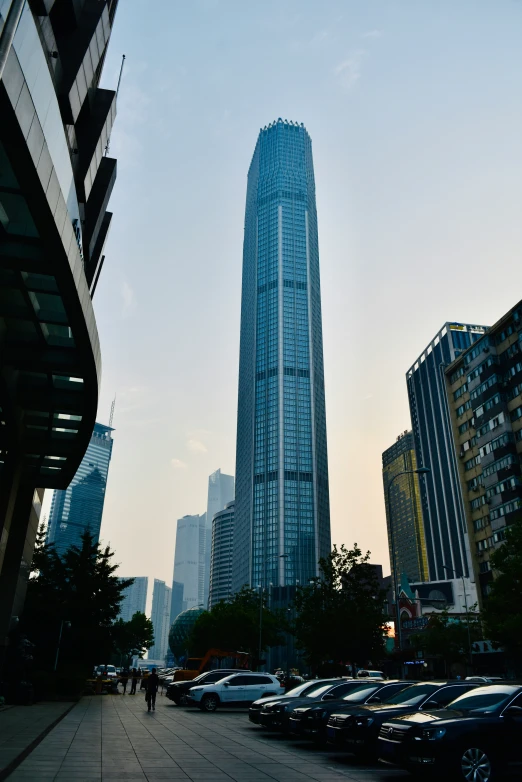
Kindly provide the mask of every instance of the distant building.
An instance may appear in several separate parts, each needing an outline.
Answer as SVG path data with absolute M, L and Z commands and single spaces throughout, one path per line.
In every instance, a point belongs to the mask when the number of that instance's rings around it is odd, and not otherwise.
M 178 520 L 177 525 L 174 563 L 173 582 L 183 585 L 183 611 L 203 605 L 204 589 L 204 582 L 203 578 L 204 568 L 206 524 L 206 514 L 192 516 L 188 515 Z
M 220 468 L 209 476 L 208 487 L 208 494 L 206 520 L 205 545 L 204 567 L 203 574 L 203 603 L 206 608 L 209 597 L 210 567 L 212 538 L 213 520 L 216 513 L 224 509 L 226 505 L 234 500 L 235 488 L 234 476 L 223 474 Z
M 406 375 L 417 466 L 430 468 L 430 474 L 419 481 L 420 488 L 429 577 L 429 581 L 442 581 L 451 576 L 445 568 L 450 567 L 460 576 L 470 577 L 472 573 L 470 549 L 452 432 L 449 407 L 446 399 L 445 370 L 459 355 L 483 336 L 487 327 L 447 322 L 410 368 Z
M 453 443 L 464 501 L 465 519 L 471 542 L 471 552 L 475 577 L 480 586 L 479 601 L 488 596 L 493 576 L 490 561 L 491 554 L 504 541 L 506 528 L 522 520 L 522 479 L 521 474 L 522 434 L 522 302 L 519 302 L 446 369 L 447 395 L 451 412 Z
M 233 539 L 234 529 L 234 502 L 229 502 L 224 510 L 219 511 L 214 516 L 212 526 L 212 537 L 210 571 L 210 585 L 208 607 L 210 609 L 221 600 L 229 598 L 231 594 L 232 576 Z
M 182 583 L 173 580 L 172 586 L 171 605 L 170 624 L 172 624 L 179 614 L 183 612 L 186 608 L 184 605 L 183 595 L 184 589 Z
M 95 542 L 99 541 L 107 481 L 113 445 L 112 428 L 95 422 L 94 430 L 82 462 L 68 488 L 64 490 L 55 490 L 52 498 L 47 536 L 47 543 L 53 543 L 58 554 L 63 555 L 70 546 L 81 546 L 81 535 L 88 529 Z
M 393 480 L 398 473 L 416 470 L 417 464 L 412 431 L 408 431 L 399 436 L 396 442 L 382 454 L 382 465 L 384 492 L 390 559 L 392 574 L 395 573 L 392 549 L 392 538 L 394 543 L 397 571 L 399 576 L 404 572 L 411 581 L 428 581 L 427 551 L 423 524 L 419 480 L 417 474 L 405 474 Z
M 119 618 L 126 622 L 131 620 L 135 613 L 140 612 L 145 615 L 148 586 L 148 577 L 134 577 L 134 581 L 132 585 L 125 590 L 123 594 L 123 600 L 121 604 Z M 120 577 L 119 581 L 124 581 L 132 577 Z
M 170 628 L 171 594 L 171 588 L 167 586 L 163 580 L 154 579 L 151 619 L 154 629 L 154 645 L 149 649 L 148 656 L 149 660 L 160 660 L 164 661 L 168 650 L 168 636 Z

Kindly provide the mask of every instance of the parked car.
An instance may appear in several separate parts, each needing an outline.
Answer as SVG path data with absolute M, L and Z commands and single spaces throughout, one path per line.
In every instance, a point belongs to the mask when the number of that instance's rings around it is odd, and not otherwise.
M 478 675 L 476 676 L 470 676 L 465 678 L 465 681 L 470 681 L 487 684 L 495 683 L 504 681 L 503 677 L 497 676 L 482 676 Z
M 412 681 L 398 680 L 381 681 L 376 680 L 370 681 L 352 680 L 352 686 L 340 700 L 329 700 L 325 700 L 313 701 L 309 704 L 296 707 L 289 714 L 289 733 L 304 738 L 311 738 L 320 743 L 326 742 L 326 729 L 329 716 L 334 712 L 338 713 L 355 705 L 382 703 L 400 691 L 411 685 Z M 336 698 L 335 688 L 331 694 Z
M 383 671 L 362 669 L 357 672 L 357 678 L 370 678 L 385 679 Z
M 259 725 L 259 716 L 263 706 L 272 703 L 287 703 L 297 697 L 312 697 L 315 701 L 315 693 L 323 687 L 324 683 L 333 681 L 340 682 L 340 679 L 333 680 L 328 679 L 326 680 L 315 680 L 301 683 L 288 692 L 283 696 L 264 697 L 253 702 L 249 709 L 249 720 L 255 724 Z
M 378 743 L 378 753 L 381 758 L 407 768 L 416 773 L 427 770 L 438 779 L 448 778 L 471 782 L 495 782 L 507 772 L 518 772 L 522 777 L 522 684 L 507 683 L 482 686 L 457 698 L 443 710 L 430 710 L 395 718 L 383 724 L 380 731 Z
M 226 706 L 246 706 L 264 695 L 271 695 L 284 694 L 284 689 L 274 675 L 263 673 L 242 673 L 229 676 L 214 683 L 192 686 L 189 692 L 189 698 L 198 705 L 201 710 L 213 712 L 221 705 Z
M 359 756 L 372 757 L 376 755 L 378 736 L 382 724 L 392 718 L 401 714 L 417 712 L 426 709 L 435 709 L 444 707 L 461 695 L 480 685 L 476 683 L 451 680 L 417 683 L 405 688 L 382 704 L 353 707 L 343 711 L 332 713 L 327 724 L 327 741 Z
M 289 699 L 285 698 L 262 706 L 259 716 L 259 723 L 265 728 L 287 732 L 289 728 L 290 713 L 297 707 L 301 705 L 308 705 L 311 698 L 314 702 L 333 700 L 341 698 L 351 690 L 361 685 L 361 680 L 336 678 L 324 681 L 315 691 L 307 695 Z
M 237 669 L 215 669 L 201 674 L 193 680 L 171 682 L 167 687 L 166 696 L 177 705 L 184 706 L 189 704 L 188 696 L 190 689 L 196 686 L 206 684 L 212 684 L 234 673 L 238 673 Z
M 111 679 L 118 680 L 118 675 L 116 671 L 116 667 L 113 665 L 97 665 L 95 671 L 95 677 L 103 676 L 107 679 Z

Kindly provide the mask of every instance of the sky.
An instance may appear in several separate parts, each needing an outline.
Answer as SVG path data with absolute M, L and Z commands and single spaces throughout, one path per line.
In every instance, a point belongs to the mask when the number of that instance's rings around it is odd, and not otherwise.
M 522 4 L 521 0 L 265 0 L 261 4 L 239 0 L 157 0 L 152 4 L 129 0 L 119 4 L 101 86 L 116 88 L 122 53 L 126 58 L 109 154 L 118 158 L 118 176 L 110 204 L 114 216 L 102 275 L 93 300 L 104 362 L 98 420 L 107 424 L 112 400 L 116 396 L 114 444 L 101 535 L 114 548 L 122 576 L 149 576 L 149 606 L 155 577 L 171 582 L 177 518 L 205 511 L 208 475 L 218 468 L 234 474 L 243 228 L 247 172 L 260 128 L 279 117 L 304 123 L 312 137 L 319 226 L 332 534 L 333 543 L 358 544 L 389 572 L 380 456 L 410 424 L 405 373 L 447 319 L 491 325 L 522 297 Z

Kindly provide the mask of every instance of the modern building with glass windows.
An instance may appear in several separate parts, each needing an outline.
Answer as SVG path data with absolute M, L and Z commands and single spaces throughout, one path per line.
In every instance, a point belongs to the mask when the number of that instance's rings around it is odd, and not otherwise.
M 164 581 L 158 579 L 154 579 L 151 618 L 154 630 L 154 645 L 148 650 L 148 659 L 155 660 L 165 660 L 168 649 L 168 639 L 170 627 L 171 595 L 171 588 L 166 585 Z
M 212 523 L 211 558 L 210 569 L 210 585 L 208 606 L 209 610 L 221 600 L 227 600 L 231 595 L 234 527 L 234 502 L 229 502 L 224 509 L 215 514 Z
M 124 581 L 130 578 L 134 578 L 133 584 L 126 588 L 123 593 L 123 599 L 120 606 L 120 612 L 118 618 L 126 622 L 131 620 L 135 613 L 139 612 L 145 614 L 148 585 L 148 577 L 120 577 L 119 581 Z
M 47 543 L 53 543 L 58 554 L 64 554 L 70 546 L 81 546 L 81 535 L 88 530 L 96 543 L 99 541 L 105 495 L 113 443 L 111 427 L 96 422 L 86 453 L 76 474 L 67 489 L 55 491 L 52 498 L 47 536 Z
M 518 303 L 446 369 L 447 394 L 453 428 L 454 445 L 458 464 L 476 581 L 479 585 L 479 603 L 487 598 L 494 576 L 490 561 L 491 554 L 505 540 L 507 527 L 522 521 L 522 480 L 521 471 L 522 447 L 522 301 Z
M 204 576 L 204 588 L 203 603 L 206 608 L 209 597 L 209 589 L 211 565 L 211 551 L 212 541 L 213 519 L 216 513 L 224 509 L 226 505 L 234 500 L 235 488 L 234 476 L 225 474 L 219 469 L 209 475 L 205 538 Z
M 206 513 L 201 515 L 187 515 L 177 521 L 173 577 L 173 590 L 176 583 L 182 585 L 182 605 L 185 610 L 203 605 L 204 589 L 204 571 L 206 527 Z M 176 601 L 179 602 L 180 588 L 179 585 L 176 589 Z
M 403 573 L 411 582 L 421 582 L 428 581 L 428 571 L 426 545 L 422 516 L 419 475 L 410 473 L 417 468 L 412 431 L 407 431 L 398 437 L 395 443 L 382 454 L 382 470 L 391 567 L 394 583 L 400 583 Z M 393 559 L 393 549 L 395 549 L 395 564 Z M 408 473 L 395 478 L 401 472 Z M 395 580 L 395 565 L 398 578 Z
M 445 368 L 485 333 L 487 327 L 447 322 L 438 333 L 408 371 L 406 376 L 417 466 L 430 468 L 430 473 L 420 481 L 422 509 L 430 581 L 441 581 L 452 577 L 452 571 L 456 576 L 469 578 L 472 574 L 469 540 L 452 433 L 450 412 L 446 397 L 445 380 Z
M 284 586 L 306 583 L 318 574 L 318 560 L 330 553 L 330 522 L 317 216 L 311 139 L 303 125 L 280 119 L 261 129 L 248 174 L 244 236 L 236 465 L 236 494 L 232 588 L 235 592 L 245 584 Z

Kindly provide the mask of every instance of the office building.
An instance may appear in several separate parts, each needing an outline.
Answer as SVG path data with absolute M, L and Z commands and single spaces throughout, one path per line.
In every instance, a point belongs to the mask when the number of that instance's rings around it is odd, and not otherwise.
M 34 546 L 41 488 L 66 489 L 78 470 L 94 429 L 101 375 L 100 348 L 92 301 L 104 259 L 104 246 L 112 216 L 107 207 L 116 176 L 116 160 L 105 153 L 116 113 L 116 92 L 99 86 L 118 0 L 86 0 L 76 3 L 60 0 L 0 0 L 0 286 L 0 490 L 0 669 L 13 614 L 19 616 L 23 605 L 26 579 Z
M 206 514 L 201 515 L 185 516 L 177 521 L 177 525 L 174 562 L 173 581 L 183 586 L 183 610 L 203 605 L 204 587 L 204 567 L 206 524 Z
M 225 508 L 214 515 L 212 526 L 212 538 L 210 572 L 210 585 L 208 607 L 210 609 L 221 600 L 226 600 L 231 596 L 232 580 L 233 539 L 234 525 L 234 502 L 229 502 Z
M 260 131 L 248 175 L 244 233 L 236 462 L 236 491 L 232 588 L 235 592 L 245 584 L 288 586 L 307 582 L 318 574 L 318 560 L 330 553 L 330 523 L 317 216 L 311 139 L 303 125 L 280 119 Z
M 168 650 L 168 638 L 170 627 L 171 595 L 171 588 L 167 586 L 164 581 L 154 578 L 151 618 L 154 630 L 154 645 L 148 650 L 148 659 L 158 661 L 164 661 Z
M 431 473 L 419 480 L 429 576 L 429 581 L 442 581 L 453 576 L 446 568 L 451 568 L 459 577 L 463 575 L 468 578 L 472 575 L 470 549 L 452 433 L 449 408 L 446 397 L 444 371 L 449 364 L 485 333 L 486 327 L 447 322 L 438 333 L 408 371 L 406 376 L 417 467 L 428 467 Z
M 148 577 L 131 577 L 135 579 L 132 585 L 126 588 L 123 594 L 123 599 L 120 608 L 119 618 L 126 622 L 131 620 L 135 613 L 139 612 L 145 614 L 148 586 Z M 130 577 L 120 577 L 120 581 L 128 580 Z
M 81 536 L 85 531 L 89 531 L 95 542 L 99 541 L 105 495 L 113 443 L 112 428 L 96 422 L 90 442 L 80 466 L 67 489 L 54 491 L 51 505 L 47 537 L 47 543 L 53 543 L 58 554 L 62 555 L 72 546 L 81 546 Z
M 209 598 L 209 591 L 213 521 L 214 515 L 219 511 L 223 510 L 228 503 L 233 501 L 235 492 L 234 480 L 234 476 L 223 474 L 219 469 L 209 476 L 206 521 L 204 570 L 203 574 L 204 586 L 203 604 L 206 608 Z
M 186 610 L 183 598 L 184 589 L 182 583 L 173 580 L 172 586 L 171 605 L 170 624 L 172 624 L 179 614 Z
M 428 573 L 426 545 L 422 516 L 420 488 L 418 475 L 410 473 L 417 468 L 412 431 L 406 431 L 398 437 L 395 443 L 382 454 L 382 467 L 387 526 L 391 568 L 394 576 L 397 570 L 397 582 L 404 573 L 410 581 L 428 581 Z M 409 473 L 395 478 L 401 472 Z M 393 547 L 395 551 L 395 564 L 393 560 Z
M 488 595 L 493 577 L 490 561 L 491 553 L 504 541 L 506 528 L 522 519 L 522 485 L 520 464 L 522 451 L 522 302 L 519 302 L 477 341 L 454 361 L 446 370 L 447 395 L 450 408 L 455 451 L 464 501 L 465 517 L 469 534 L 474 572 L 478 584 L 480 601 Z

